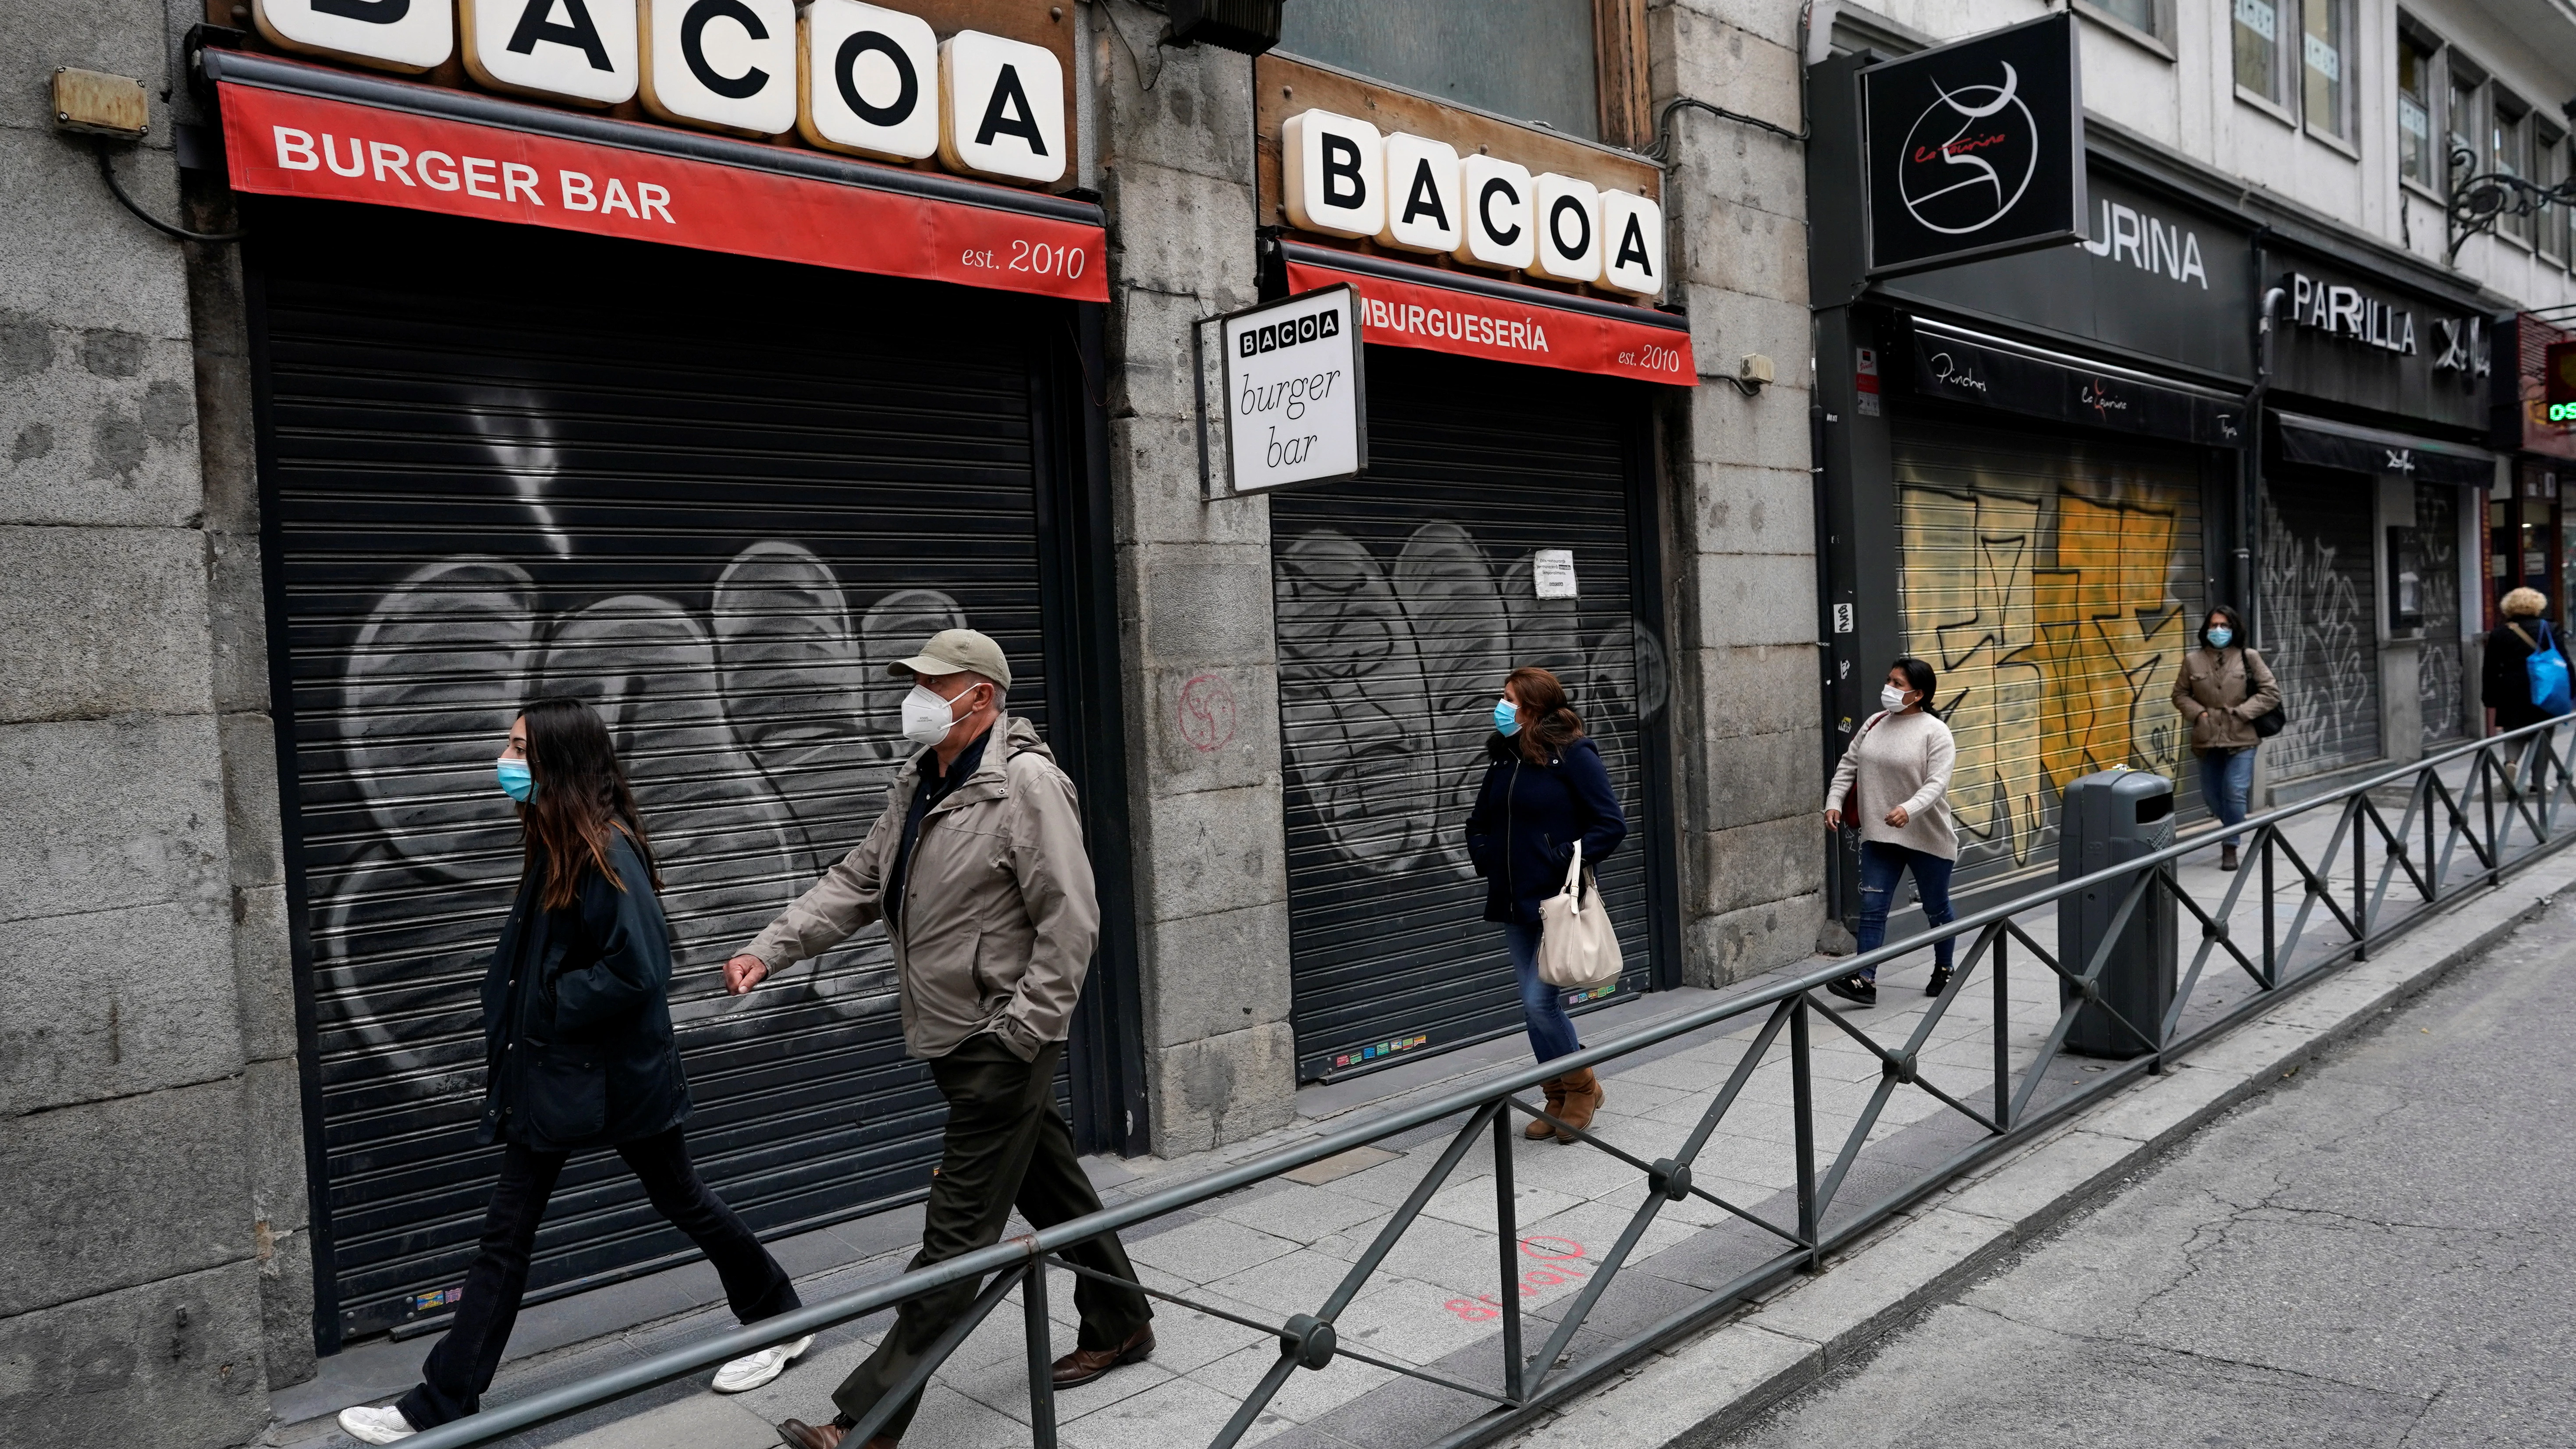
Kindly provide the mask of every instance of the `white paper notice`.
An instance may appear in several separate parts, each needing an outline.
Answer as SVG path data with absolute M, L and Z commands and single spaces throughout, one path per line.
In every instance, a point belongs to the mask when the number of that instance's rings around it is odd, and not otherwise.
M 1543 599 L 1574 598 L 1579 595 L 1572 551 L 1565 549 L 1538 549 L 1533 553 L 1533 573 L 1536 597 Z

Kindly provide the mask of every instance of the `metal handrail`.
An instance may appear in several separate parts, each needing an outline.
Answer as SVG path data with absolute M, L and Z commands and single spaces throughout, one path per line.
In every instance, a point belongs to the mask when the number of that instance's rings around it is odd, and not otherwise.
M 1018 1285 L 1027 1322 L 1032 1445 L 1056 1446 L 1044 1269 L 1102 1276 L 1056 1256 L 1060 1250 L 1272 1179 L 1299 1168 L 1463 1114 L 1469 1119 L 1318 1310 L 1271 1325 L 1151 1287 L 1148 1295 L 1277 1336 L 1281 1356 L 1210 1444 L 1230 1449 L 1292 1374 L 1345 1356 L 1460 1391 L 1494 1406 L 1437 1441 L 1437 1449 L 1465 1449 L 1502 1435 L 1835 1251 L 1964 1172 L 2271 1006 L 2433 915 L 2576 839 L 2556 826 L 2576 787 L 2553 738 L 2572 715 L 2469 742 L 2242 822 L 2224 833 L 2251 838 L 2251 859 L 2212 914 L 2179 885 L 2170 866 L 2209 845 L 2214 828 L 2122 864 L 1977 911 L 1911 937 L 1557 1058 L 966 1255 L 426 1429 L 406 1442 L 410 1449 L 465 1449 L 687 1377 L 765 1347 L 835 1327 L 952 1284 L 994 1275 L 966 1314 L 844 1440 L 856 1449 Z M 1479 1139 L 1493 1141 L 1503 1376 L 1500 1393 L 1339 1344 L 1332 1325 Z M 1647 1193 L 1631 1222 L 1536 1356 L 1522 1357 L 1511 1113 L 1537 1118 L 1638 1170 Z M 1519 1099 L 1541 1082 L 1767 1011 L 1724 1087 L 1670 1157 L 1646 1161 Z M 1556 1362 L 1664 1204 L 1698 1197 L 1781 1238 L 1786 1248 L 1716 1289 L 1577 1364 Z M 2169 894 L 2202 925 L 2202 941 L 2162 1023 L 2123 1023 L 2148 1050 L 2034 1107 L 2036 1095 L 2131 914 L 2155 890 Z M 1797 1170 L 1795 1227 L 1777 1223 L 1692 1184 L 1690 1166 L 1786 1030 Z M 1823 1220 L 1897 1087 L 1920 1087 L 1987 1134 L 1827 1231 Z M 1973 934 L 1949 986 L 1899 1047 L 1880 1043 L 1811 996 L 1828 981 Z M 1988 961 L 1996 1000 L 1993 1110 L 1983 1113 L 1922 1078 L 1919 1056 L 1930 1032 Z M 1819 1016 L 1882 1060 L 1883 1079 L 1823 1177 L 1818 1177 L 1809 1026 Z M 2015 1092 L 2006 1031 L 2008 950 L 2015 940 L 2062 979 L 2073 996 Z M 2075 970 L 2034 941 L 2015 918 L 2079 891 L 2121 885 L 2123 898 L 2093 957 Z M 2254 994 L 2186 1033 L 2179 1024 L 2208 963 L 2222 948 L 2257 985 Z M 2235 944 L 2229 918 L 2250 882 L 2259 879 L 2264 910 L 2260 963 Z M 2341 815 L 2313 865 L 2280 832 L 2286 823 L 2339 807 Z M 2301 903 L 2285 942 L 2275 937 L 2276 858 L 2288 857 Z M 2319 902 L 2347 938 L 2288 970 Z M 2391 828 L 2371 795 L 2401 781 L 2408 785 L 2405 817 Z M 2392 920 L 2389 892 L 2402 879 L 2421 900 Z M 2375 892 L 2368 877 L 2367 845 L 2374 831 L 2385 848 Z M 2471 775 L 2455 795 L 2440 770 L 2466 758 Z M 2349 844 L 2351 909 L 2335 898 Z M 2454 874 L 2450 865 L 2465 842 L 2478 868 Z M 2497 756 L 2510 744 L 2527 751 L 2512 771 Z M 2517 821 L 2527 828 L 2524 848 L 2510 851 Z

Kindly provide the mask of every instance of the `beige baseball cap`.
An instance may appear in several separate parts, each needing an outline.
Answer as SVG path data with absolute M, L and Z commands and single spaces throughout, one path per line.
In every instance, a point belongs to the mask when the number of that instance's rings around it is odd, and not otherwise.
M 917 655 L 888 665 L 889 673 L 899 675 L 943 675 L 966 671 L 977 673 L 1008 689 L 1012 682 L 1011 671 L 1001 647 L 991 637 L 972 629 L 945 629 L 933 635 Z

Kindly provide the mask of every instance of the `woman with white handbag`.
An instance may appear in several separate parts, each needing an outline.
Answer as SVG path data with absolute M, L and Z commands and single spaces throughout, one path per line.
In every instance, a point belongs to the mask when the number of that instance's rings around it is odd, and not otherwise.
M 1497 732 L 1486 743 L 1490 761 L 1466 830 L 1473 868 L 1489 882 L 1485 920 L 1501 923 L 1518 979 L 1529 1038 L 1538 1061 L 1546 1062 L 1580 1050 L 1579 1038 L 1562 1002 L 1564 987 L 1617 981 L 1619 952 L 1589 868 L 1608 856 L 1624 838 L 1628 827 L 1605 766 L 1556 676 L 1543 668 L 1512 670 L 1493 715 Z M 1592 1071 L 1585 1069 L 1552 1078 L 1543 1085 L 1550 1115 L 1574 1128 L 1586 1127 L 1606 1097 Z M 1533 1118 L 1526 1136 L 1576 1140 Z

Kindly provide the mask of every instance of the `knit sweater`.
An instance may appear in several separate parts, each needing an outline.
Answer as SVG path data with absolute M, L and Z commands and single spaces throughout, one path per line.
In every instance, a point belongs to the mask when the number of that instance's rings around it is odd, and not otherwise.
M 1864 840 L 1902 846 L 1953 861 L 1958 855 L 1954 820 L 1947 798 L 1956 750 L 1949 727 L 1926 710 L 1871 716 L 1839 763 L 1826 796 L 1826 810 L 1836 809 L 1858 780 L 1857 824 Z M 1885 815 L 1900 803 L 1909 814 L 1904 827 L 1888 826 Z

